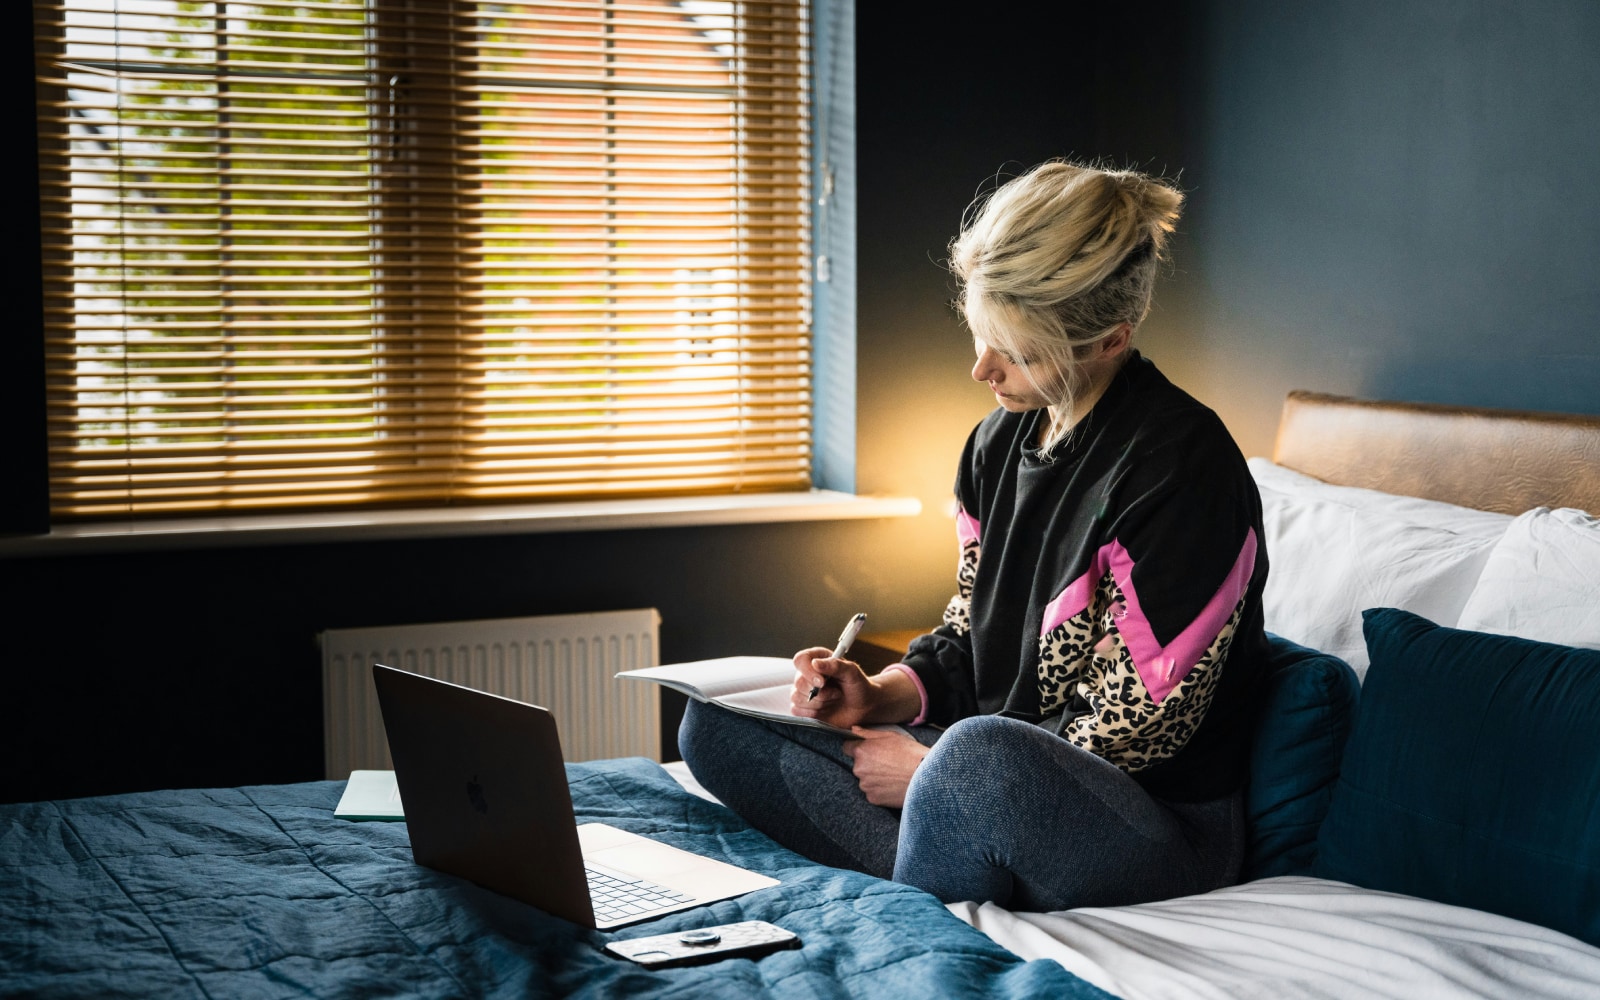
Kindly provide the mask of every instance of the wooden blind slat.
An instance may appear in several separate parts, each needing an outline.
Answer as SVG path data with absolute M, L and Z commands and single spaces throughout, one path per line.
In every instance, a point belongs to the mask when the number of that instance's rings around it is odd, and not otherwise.
M 167 0 L 39 0 L 35 3 L 52 510 L 61 519 L 805 488 L 810 464 L 808 8 L 804 0 L 493 2 L 473 0 L 262 0 L 216 8 Z

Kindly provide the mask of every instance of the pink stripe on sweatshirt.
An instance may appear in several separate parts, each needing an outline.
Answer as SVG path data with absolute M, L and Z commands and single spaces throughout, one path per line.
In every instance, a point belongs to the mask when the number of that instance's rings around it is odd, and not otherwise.
M 1247 590 L 1253 571 L 1258 540 L 1252 528 L 1247 534 L 1236 561 L 1218 589 L 1194 620 L 1164 647 L 1156 638 L 1132 582 L 1133 558 L 1119 542 L 1113 539 L 1096 553 L 1087 571 L 1072 583 L 1046 607 L 1040 635 L 1045 635 L 1088 608 L 1098 582 L 1109 572 L 1123 593 L 1127 613 L 1118 619 L 1118 628 L 1139 676 L 1157 705 L 1189 674 L 1220 633 Z

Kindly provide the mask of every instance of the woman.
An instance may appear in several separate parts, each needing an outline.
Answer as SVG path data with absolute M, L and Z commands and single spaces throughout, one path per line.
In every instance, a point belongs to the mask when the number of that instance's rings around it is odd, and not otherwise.
M 1234 880 L 1244 848 L 1241 796 L 1256 677 L 1264 655 L 1261 596 L 1267 573 L 1258 494 L 1241 455 L 1216 415 L 1170 383 L 1129 344 L 1147 311 L 1164 244 L 1180 213 L 1181 193 L 1148 176 L 1051 161 L 1009 181 L 978 207 L 951 248 L 962 314 L 975 339 L 974 379 L 989 384 L 999 406 L 970 435 L 958 471 L 959 586 L 939 629 L 912 642 L 904 661 L 874 676 L 818 647 L 795 656 L 794 713 L 853 728 L 857 739 L 751 719 L 693 703 L 680 730 L 680 749 L 698 779 L 714 794 L 776 840 L 818 861 L 894 878 L 951 900 L 991 901 L 1021 911 L 1122 904 L 1206 891 Z

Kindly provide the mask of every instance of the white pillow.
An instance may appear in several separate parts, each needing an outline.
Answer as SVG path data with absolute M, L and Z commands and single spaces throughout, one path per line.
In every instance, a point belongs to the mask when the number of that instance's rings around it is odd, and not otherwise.
M 1491 552 L 1479 580 L 1462 611 L 1458 627 L 1574 646 L 1600 648 L 1600 519 L 1573 508 L 1552 509 L 1540 507 L 1518 516 Z
M 1266 630 L 1344 659 L 1363 678 L 1368 664 L 1360 612 L 1373 607 L 1392 607 L 1410 611 L 1443 626 L 1455 626 L 1494 545 L 1514 519 L 1510 516 L 1371 490 L 1330 485 L 1257 457 L 1248 461 L 1261 493 L 1270 570 L 1264 600 Z

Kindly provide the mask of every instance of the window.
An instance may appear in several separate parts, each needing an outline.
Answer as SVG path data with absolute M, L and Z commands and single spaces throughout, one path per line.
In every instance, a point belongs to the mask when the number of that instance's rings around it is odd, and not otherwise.
M 52 520 L 807 488 L 811 474 L 808 72 L 807 3 L 653 0 L 530 3 L 463 0 L 63 0 L 36 6 Z

